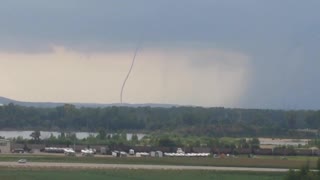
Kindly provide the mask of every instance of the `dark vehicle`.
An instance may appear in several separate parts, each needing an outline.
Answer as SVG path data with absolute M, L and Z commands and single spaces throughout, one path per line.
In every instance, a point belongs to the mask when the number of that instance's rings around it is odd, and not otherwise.
M 17 149 L 13 149 L 12 152 L 13 153 L 24 153 L 25 152 L 24 149 L 20 148 L 15 148 Z

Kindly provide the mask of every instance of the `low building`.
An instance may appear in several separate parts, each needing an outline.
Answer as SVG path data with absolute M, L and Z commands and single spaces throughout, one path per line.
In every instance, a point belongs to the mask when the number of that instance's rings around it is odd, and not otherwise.
M 320 155 L 320 151 L 319 148 L 315 147 L 311 147 L 310 150 L 312 151 L 312 155 L 318 155 L 319 156 Z
M 4 139 L 0 139 L 0 153 L 10 153 L 11 151 L 11 144 L 9 140 Z
M 100 154 L 104 154 L 103 155 L 107 154 L 107 148 L 105 147 L 101 147 L 100 150 Z
M 310 139 L 289 139 L 271 138 L 259 138 L 260 143 L 260 147 L 263 148 L 267 148 L 271 149 L 275 147 L 288 146 L 286 147 L 291 146 L 296 147 L 301 146 L 305 146 L 309 144 Z
M 158 157 L 163 157 L 163 152 L 161 151 L 156 151 L 156 152 L 155 156 Z
M 135 153 L 133 149 L 130 149 L 129 151 L 129 155 L 134 155 Z
M 151 151 L 150 154 L 151 157 L 156 157 L 156 152 L 155 151 Z

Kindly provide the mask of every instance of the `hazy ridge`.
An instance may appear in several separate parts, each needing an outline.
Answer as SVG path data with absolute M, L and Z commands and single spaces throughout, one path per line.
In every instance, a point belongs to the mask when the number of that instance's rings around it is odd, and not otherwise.
M 0 104 L 6 105 L 10 103 L 12 103 L 16 105 L 19 105 L 28 107 L 47 108 L 51 108 L 61 106 L 65 104 L 72 104 L 76 106 L 77 107 L 90 107 L 94 108 L 99 107 L 107 107 L 118 106 L 137 107 L 157 107 L 168 108 L 176 106 L 180 106 L 179 105 L 169 104 L 146 103 L 142 104 L 135 104 L 123 103 L 124 104 L 119 103 L 104 104 L 96 103 L 83 103 L 63 102 L 27 102 L 15 100 L 9 98 L 3 97 L 0 96 Z

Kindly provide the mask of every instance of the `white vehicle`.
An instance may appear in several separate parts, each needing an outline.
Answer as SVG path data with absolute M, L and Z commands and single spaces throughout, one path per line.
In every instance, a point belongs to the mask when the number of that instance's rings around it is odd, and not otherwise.
M 27 163 L 27 160 L 25 159 L 20 159 L 19 158 L 18 163 Z
M 67 156 L 75 156 L 75 151 L 71 148 L 65 148 L 64 150 L 64 154 Z
M 186 153 L 179 151 L 179 153 L 164 153 L 165 156 L 172 157 L 206 157 L 210 156 L 210 153 Z
M 149 155 L 149 153 L 145 152 L 137 152 L 136 155 L 136 157 L 148 157 Z
M 91 149 L 85 149 L 81 150 L 82 157 L 83 156 L 93 156 L 95 152 L 95 150 L 90 148 Z
M 135 153 L 133 149 L 130 149 L 129 151 L 129 155 L 134 155 Z
M 184 154 L 185 153 L 181 148 L 177 148 L 177 154 Z

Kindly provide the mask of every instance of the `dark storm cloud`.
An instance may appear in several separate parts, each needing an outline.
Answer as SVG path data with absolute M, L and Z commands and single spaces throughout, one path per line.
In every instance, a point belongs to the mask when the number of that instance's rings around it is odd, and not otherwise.
M 151 44 L 158 44 L 175 45 L 175 43 L 200 42 L 235 48 L 251 49 L 257 47 L 269 47 L 270 43 L 278 44 L 292 36 L 297 32 L 302 31 L 317 22 L 317 8 L 320 4 L 316 1 L 309 1 L 305 3 L 298 1 L 256 1 L 252 0 L 236 1 L 229 0 L 225 1 L 205 0 L 198 1 L 192 0 L 134 0 L 110 0 L 106 1 L 96 0 L 88 0 L 48 1 L 38 0 L 22 1 L 13 0 L 1 2 L 0 20 L 1 24 L 0 35 L 1 40 L 0 45 L 1 49 L 20 49 L 43 50 L 47 46 L 54 44 L 61 44 L 75 48 L 80 48 L 84 50 L 105 50 L 105 47 L 125 48 L 126 43 L 135 43 L 140 35 Z
M 46 51 L 50 51 L 52 45 L 60 45 L 79 51 L 99 52 L 104 51 L 119 51 L 130 48 L 142 37 L 145 41 L 143 46 L 167 48 L 216 48 L 240 51 L 250 56 L 254 72 L 247 93 L 242 99 L 240 106 L 244 107 L 279 108 L 319 108 L 320 96 L 316 96 L 320 89 L 320 87 L 316 81 L 320 74 L 318 70 L 320 66 L 319 50 L 320 30 L 319 13 L 320 1 L 316 0 L 303 1 L 295 0 L 244 0 L 240 1 L 228 0 L 130 0 L 58 0 L 54 1 L 36 0 L 23 1 L 13 0 L 1 1 L 0 14 L 0 51 L 13 52 L 30 52 L 34 53 Z

